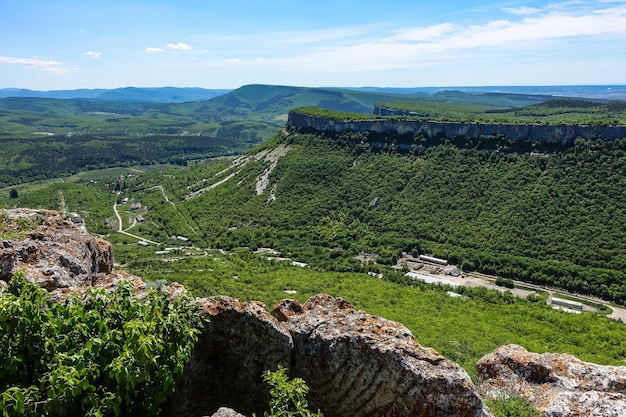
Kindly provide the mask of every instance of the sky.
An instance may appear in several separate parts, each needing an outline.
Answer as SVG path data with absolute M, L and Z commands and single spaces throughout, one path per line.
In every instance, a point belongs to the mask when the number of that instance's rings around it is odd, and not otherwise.
M 37 90 L 166 86 L 229 89 L 251 84 L 340 87 L 374 86 L 379 87 L 590 85 L 626 84 L 626 0 L 518 1 L 477 0 L 473 1 L 365 0 L 105 0 L 0 0 L 0 88 L 25 88 Z

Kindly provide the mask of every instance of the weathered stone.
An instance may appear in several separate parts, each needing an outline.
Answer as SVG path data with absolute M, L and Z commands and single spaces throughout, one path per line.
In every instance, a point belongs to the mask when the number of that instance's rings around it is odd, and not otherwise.
M 616 417 L 626 415 L 626 367 L 603 366 L 581 361 L 571 355 L 548 353 L 542 354 L 532 353 L 517 345 L 507 345 L 499 348 L 494 352 L 483 357 L 477 364 L 479 375 L 483 381 L 482 387 L 487 394 L 493 396 L 510 393 L 526 398 L 536 406 L 544 417 L 579 416 Z
M 211 320 L 202 333 L 183 375 L 176 388 L 176 394 L 170 402 L 168 416 L 179 416 L 209 415 L 222 406 L 230 406 L 247 415 L 254 413 L 262 415 L 270 399 L 269 388 L 262 380 L 263 371 L 277 369 L 278 365 L 289 367 L 293 345 L 291 337 L 285 326 L 272 317 L 262 303 L 255 302 L 245 303 L 229 297 L 219 297 L 214 299 L 205 299 L 200 301 L 204 312 Z
M 36 227 L 32 230 L 22 231 L 23 238 L 4 242 L 0 247 L 0 280 L 8 281 L 18 270 L 22 271 L 27 280 L 35 283 L 52 292 L 70 288 L 77 290 L 85 289 L 93 285 L 94 280 L 104 279 L 98 275 L 111 273 L 113 266 L 112 246 L 107 242 L 94 237 L 83 231 L 57 212 L 48 210 L 15 209 L 2 211 L 9 223 L 27 220 Z
M 464 370 L 432 349 L 420 346 L 408 329 L 400 324 L 356 310 L 346 300 L 319 295 L 308 300 L 301 310 L 296 301 L 283 302 L 278 306 L 281 316 L 287 317 L 286 323 L 294 342 L 294 351 L 291 373 L 306 380 L 311 390 L 311 405 L 320 408 L 326 417 L 350 416 L 354 417 L 395 416 L 491 416 L 490 412 L 484 405 L 469 377 Z
M 211 417 L 246 417 L 231 409 L 226 407 L 222 407 L 217 410 Z
M 309 396 L 312 409 L 320 408 L 327 417 L 344 416 L 491 416 L 466 373 L 457 365 L 449 361 L 431 349 L 421 347 L 405 326 L 354 309 L 350 303 L 340 298 L 318 295 L 303 305 L 293 300 L 284 300 L 275 305 L 273 318 L 260 303 L 246 303 L 227 297 L 203 300 L 204 311 L 211 316 L 211 323 L 204 331 L 170 405 L 167 416 L 208 415 L 226 404 L 247 415 L 253 412 L 261 415 L 269 400 L 268 386 L 263 383 L 261 375 L 266 370 L 274 370 L 279 365 L 287 367 L 291 375 L 303 378 L 311 389 Z

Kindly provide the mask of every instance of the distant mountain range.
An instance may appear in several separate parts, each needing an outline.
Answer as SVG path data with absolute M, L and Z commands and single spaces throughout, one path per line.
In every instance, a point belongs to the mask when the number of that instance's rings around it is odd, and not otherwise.
M 201 101 L 205 101 L 227 93 L 233 90 L 227 89 L 183 88 L 171 87 L 143 88 L 129 87 L 124 88 L 108 89 L 87 89 L 65 90 L 40 91 L 12 88 L 0 89 L 0 98 L 15 97 L 28 97 L 45 98 L 68 99 L 91 99 L 109 101 L 148 102 L 157 103 L 177 103 Z
M 148 88 L 127 87 L 112 89 L 87 89 L 42 91 L 14 88 L 0 89 L 0 98 L 13 97 L 28 97 L 70 99 L 92 99 L 108 101 L 122 101 L 164 103 L 178 103 L 204 101 L 230 93 L 233 89 L 217 89 L 162 87 Z M 617 99 L 626 99 L 626 85 L 584 85 L 580 86 L 492 86 L 472 87 L 462 86 L 402 88 L 384 87 L 332 88 L 336 89 L 389 94 L 433 94 L 443 91 L 459 91 L 469 93 L 493 93 L 537 95 L 602 99 L 608 100 Z M 289 89 L 298 87 L 283 87 Z

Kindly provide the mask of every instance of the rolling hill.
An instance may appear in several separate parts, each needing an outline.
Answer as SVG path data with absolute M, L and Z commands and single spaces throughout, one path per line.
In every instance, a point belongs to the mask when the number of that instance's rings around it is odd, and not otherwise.
M 40 97 L 9 97 L 0 99 L 0 139 L 4 152 L 0 157 L 0 188 L 34 180 L 62 176 L 85 170 L 132 164 L 148 164 L 169 162 L 184 163 L 190 160 L 242 153 L 269 137 L 284 125 L 288 113 L 293 107 L 312 106 L 335 110 L 373 113 L 376 103 L 385 100 L 407 99 L 435 101 L 449 101 L 453 96 L 456 103 L 470 103 L 477 99 L 492 109 L 504 110 L 544 100 L 544 96 L 529 96 L 491 95 L 487 98 L 463 93 L 418 94 L 414 95 L 367 92 L 348 90 L 260 85 L 249 85 L 205 101 L 156 103 L 150 101 L 159 98 L 170 101 L 177 97 L 188 97 L 196 90 L 167 89 L 120 89 L 97 93 L 99 98 L 83 99 L 60 99 Z

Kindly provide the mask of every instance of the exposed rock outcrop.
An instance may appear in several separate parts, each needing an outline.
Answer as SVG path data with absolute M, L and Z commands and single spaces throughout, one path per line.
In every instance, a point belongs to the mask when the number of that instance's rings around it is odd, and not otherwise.
M 55 211 L 49 210 L 14 209 L 1 211 L 5 217 L 7 230 L 3 233 L 12 240 L 3 239 L 0 245 L 0 280 L 7 281 L 18 271 L 22 271 L 27 280 L 36 283 L 59 298 L 70 291 L 78 292 L 83 291 L 92 286 L 107 287 L 113 288 L 120 279 L 133 279 L 138 289 L 144 285 L 140 280 L 123 271 L 113 271 L 113 252 L 110 243 L 92 236 Z
M 448 360 L 432 349 L 420 346 L 407 328 L 400 324 L 356 310 L 347 301 L 322 295 L 310 298 L 302 307 L 297 301 L 283 301 L 277 305 L 276 314 L 287 326 L 294 340 L 294 351 L 292 363 L 292 372 L 306 380 L 311 388 L 311 402 L 320 407 L 327 417 L 348 415 L 356 417 L 393 416 L 485 416 L 492 415 L 485 407 L 469 377 L 461 367 Z
M 490 395 L 506 394 L 510 393 L 526 398 L 536 406 L 544 417 L 584 416 L 589 417 L 617 417 L 626 415 L 626 367 L 603 366 L 581 361 L 571 355 L 547 353 L 543 354 L 532 353 L 517 345 L 507 345 L 499 348 L 494 352 L 483 357 L 477 364 L 479 375 L 483 381 L 483 390 Z
M 430 139 L 443 138 L 453 139 L 460 137 L 477 140 L 484 136 L 494 136 L 503 135 L 515 142 L 520 141 L 553 143 L 563 146 L 571 144 L 576 137 L 590 138 L 598 137 L 608 140 L 626 138 L 626 126 L 603 126 L 552 124 L 527 124 L 451 122 L 424 120 L 405 120 L 377 118 L 344 121 L 292 111 L 289 115 L 287 125 L 296 129 L 338 133 L 345 132 L 373 133 L 380 134 L 384 133 L 402 136 L 420 133 L 426 138 Z
M 289 368 L 291 375 L 303 378 L 311 389 L 309 397 L 311 408 L 320 408 L 326 417 L 345 416 L 359 417 L 374 416 L 491 416 L 465 371 L 433 350 L 419 345 L 408 329 L 397 323 L 356 310 L 347 301 L 319 294 L 303 305 L 294 300 L 282 300 L 274 309 L 274 319 L 259 302 L 245 303 L 226 297 L 204 300 L 204 309 L 211 317 L 211 323 L 196 346 L 193 357 L 170 405 L 171 416 L 207 415 L 215 411 L 219 406 L 228 405 L 247 415 L 253 413 L 262 414 L 263 406 L 269 399 L 268 387 L 261 382 L 262 371 L 282 365 Z
M 246 417 L 231 409 L 226 407 L 223 407 L 219 409 L 210 417 Z

